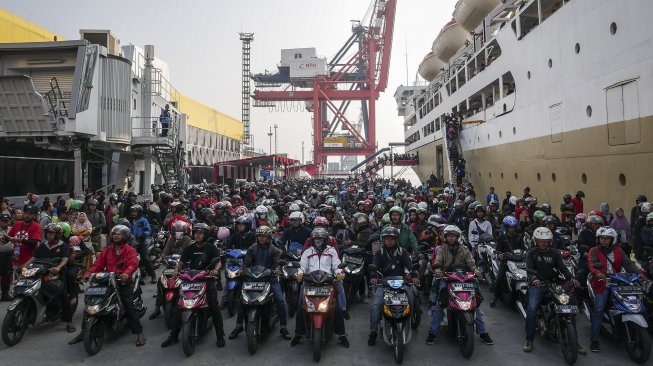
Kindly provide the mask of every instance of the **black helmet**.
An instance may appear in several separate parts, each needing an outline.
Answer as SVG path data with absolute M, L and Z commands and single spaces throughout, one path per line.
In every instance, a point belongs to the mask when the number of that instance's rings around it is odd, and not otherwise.
M 136 204 L 130 207 L 130 212 L 135 211 L 136 211 L 140 214 L 138 215 L 142 214 L 143 210 L 142 206 L 138 204 Z
M 567 201 L 572 199 L 572 196 L 569 194 L 565 194 L 563 198 L 564 201 Z
M 551 208 L 550 204 L 546 203 L 543 203 L 541 206 L 541 210 L 545 212 L 548 215 L 552 214 L 551 213 Z
M 129 221 L 126 218 L 122 218 L 115 222 L 115 225 L 123 225 L 129 227 L 131 225 Z
M 122 225 L 116 225 L 112 228 L 111 233 L 111 234 L 115 234 L 116 233 L 124 235 L 125 238 L 127 238 L 131 235 L 131 231 L 128 226 Z
M 235 221 L 236 224 L 250 224 L 251 226 L 251 221 L 247 216 L 243 215 L 241 216 L 239 216 Z
M 576 196 L 584 198 L 585 196 L 584 192 L 580 191 L 579 190 L 576 194 Z
M 215 214 L 213 210 L 210 208 L 206 207 L 201 209 L 201 214 L 206 217 L 207 216 L 214 216 Z
M 400 231 L 396 228 L 392 226 L 386 226 L 382 231 L 381 236 L 382 238 L 388 236 L 393 236 L 397 238 L 399 237 L 400 233 Z
M 546 225 L 550 223 L 557 225 L 559 224 L 557 217 L 552 215 L 548 215 L 544 217 L 541 222 L 544 225 Z
M 203 223 L 196 223 L 192 228 L 193 233 L 197 232 L 198 231 L 203 231 L 206 237 L 210 232 L 210 228 L 207 224 Z

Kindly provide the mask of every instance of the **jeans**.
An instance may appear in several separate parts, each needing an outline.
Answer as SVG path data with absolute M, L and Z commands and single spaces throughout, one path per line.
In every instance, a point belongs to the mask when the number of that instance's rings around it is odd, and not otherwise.
M 439 328 L 444 318 L 444 312 L 438 301 L 437 297 L 434 302 L 432 302 L 436 304 L 431 307 L 432 314 L 432 318 L 429 329 L 429 333 L 437 336 L 439 333 Z M 475 312 L 475 321 L 476 333 L 481 334 L 486 333 L 485 325 L 483 315 L 483 313 L 477 305 Z M 439 281 L 439 289 L 436 293 L 441 294 L 447 287 L 446 281 Z
M 370 312 L 370 332 L 377 332 L 380 320 L 381 320 L 381 315 L 383 304 L 383 298 L 384 290 L 383 286 L 377 286 L 374 291 Z M 407 290 L 406 291 L 411 309 L 414 309 L 414 293 L 411 288 L 403 288 Z
M 591 342 L 598 341 L 603 317 L 606 305 L 609 298 L 610 292 L 609 288 L 607 288 L 600 294 L 595 292 L 594 304 L 594 308 L 591 314 Z
M 206 298 L 208 306 L 208 310 L 211 316 L 215 330 L 217 339 L 224 337 L 223 322 L 218 302 L 216 284 L 214 279 L 207 279 L 206 286 Z M 181 328 L 181 311 L 174 311 L 173 322 L 171 329 L 170 338 L 177 339 Z
M 529 290 L 529 302 L 527 310 L 527 316 L 525 325 L 526 333 L 526 341 L 533 341 L 535 335 L 536 329 L 537 315 L 537 311 L 541 302 L 545 296 L 549 292 L 549 288 L 545 286 L 535 287 L 530 285 Z M 576 326 L 575 316 L 572 316 L 572 324 L 575 330 Z
M 344 297 L 339 294 L 336 301 L 336 305 L 334 308 L 334 330 L 335 334 L 340 335 L 345 335 L 345 326 L 343 314 L 343 310 L 347 307 L 342 305 L 340 299 Z M 298 313 L 296 316 L 296 328 L 295 333 L 298 335 L 304 335 L 306 332 L 306 317 L 302 307 L 303 301 L 302 295 L 304 286 L 303 283 L 300 290 L 300 294 L 298 308 Z M 336 285 L 342 286 L 342 281 L 335 281 Z M 338 290 L 343 294 L 344 294 L 344 291 Z
M 287 319 L 285 302 L 280 284 L 277 278 L 271 279 L 271 287 L 277 307 L 280 325 L 281 328 L 285 328 L 287 325 Z M 236 326 L 238 327 L 242 327 L 244 322 L 244 315 L 242 305 L 243 304 L 239 303 L 237 315 Z

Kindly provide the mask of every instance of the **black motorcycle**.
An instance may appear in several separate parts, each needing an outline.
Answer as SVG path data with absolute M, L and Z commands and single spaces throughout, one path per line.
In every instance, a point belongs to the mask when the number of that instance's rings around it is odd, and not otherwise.
M 241 290 L 241 303 L 243 308 L 247 340 L 248 352 L 252 355 L 256 353 L 258 346 L 258 342 L 263 335 L 270 333 L 278 320 L 278 314 L 277 307 L 271 287 L 271 282 L 273 279 L 273 274 L 272 270 L 261 266 L 254 266 L 243 270 L 243 282 Z
M 288 248 L 284 253 L 284 258 L 286 262 L 282 269 L 283 275 L 282 289 L 284 290 L 286 303 L 288 308 L 288 316 L 292 318 L 296 314 L 299 300 L 299 285 L 297 278 L 301 272 L 299 264 L 304 246 L 300 243 L 291 243 Z
M 84 348 L 89 355 L 96 355 L 101 349 L 104 341 L 104 337 L 107 330 L 117 332 L 123 329 L 127 324 L 126 314 L 118 290 L 118 286 L 123 286 L 127 284 L 121 284 L 118 280 L 115 273 L 105 272 L 100 272 L 92 275 L 89 279 L 89 286 L 84 290 L 85 298 L 84 325 Z M 137 270 L 132 282 L 127 283 L 131 286 L 134 295 L 133 304 L 138 310 L 139 316 L 142 317 L 146 311 L 141 296 L 142 292 L 139 283 L 140 273 Z
M 343 261 L 346 265 L 343 271 L 345 275 L 343 283 L 346 299 L 347 310 L 349 310 L 352 303 L 356 301 L 357 296 L 359 289 L 360 283 L 365 280 L 365 274 L 364 269 L 372 252 L 364 248 L 354 245 L 345 249 L 344 248 Z

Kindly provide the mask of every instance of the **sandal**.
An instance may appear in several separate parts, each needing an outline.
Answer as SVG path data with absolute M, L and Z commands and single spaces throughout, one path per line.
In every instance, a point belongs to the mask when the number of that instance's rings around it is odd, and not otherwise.
M 146 338 L 143 336 L 137 338 L 136 345 L 137 347 L 141 347 L 145 345 L 146 343 Z
M 76 328 L 74 326 L 70 325 L 66 325 L 66 328 L 65 328 L 68 333 L 71 333 L 76 332 Z

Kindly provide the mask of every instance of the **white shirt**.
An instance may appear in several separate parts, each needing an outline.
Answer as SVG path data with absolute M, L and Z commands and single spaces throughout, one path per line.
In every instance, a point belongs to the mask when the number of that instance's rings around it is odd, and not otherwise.
M 492 235 L 492 226 L 490 222 L 486 219 L 481 222 L 477 219 L 475 219 L 469 224 L 468 237 L 470 243 L 473 247 L 477 245 L 480 235 L 484 233 L 487 234 Z
M 300 261 L 300 267 L 303 273 L 307 274 L 319 270 L 325 271 L 334 275 L 342 272 L 342 270 L 338 268 L 341 262 L 335 249 L 331 246 L 327 246 L 320 255 L 313 246 L 305 250 L 302 254 Z

